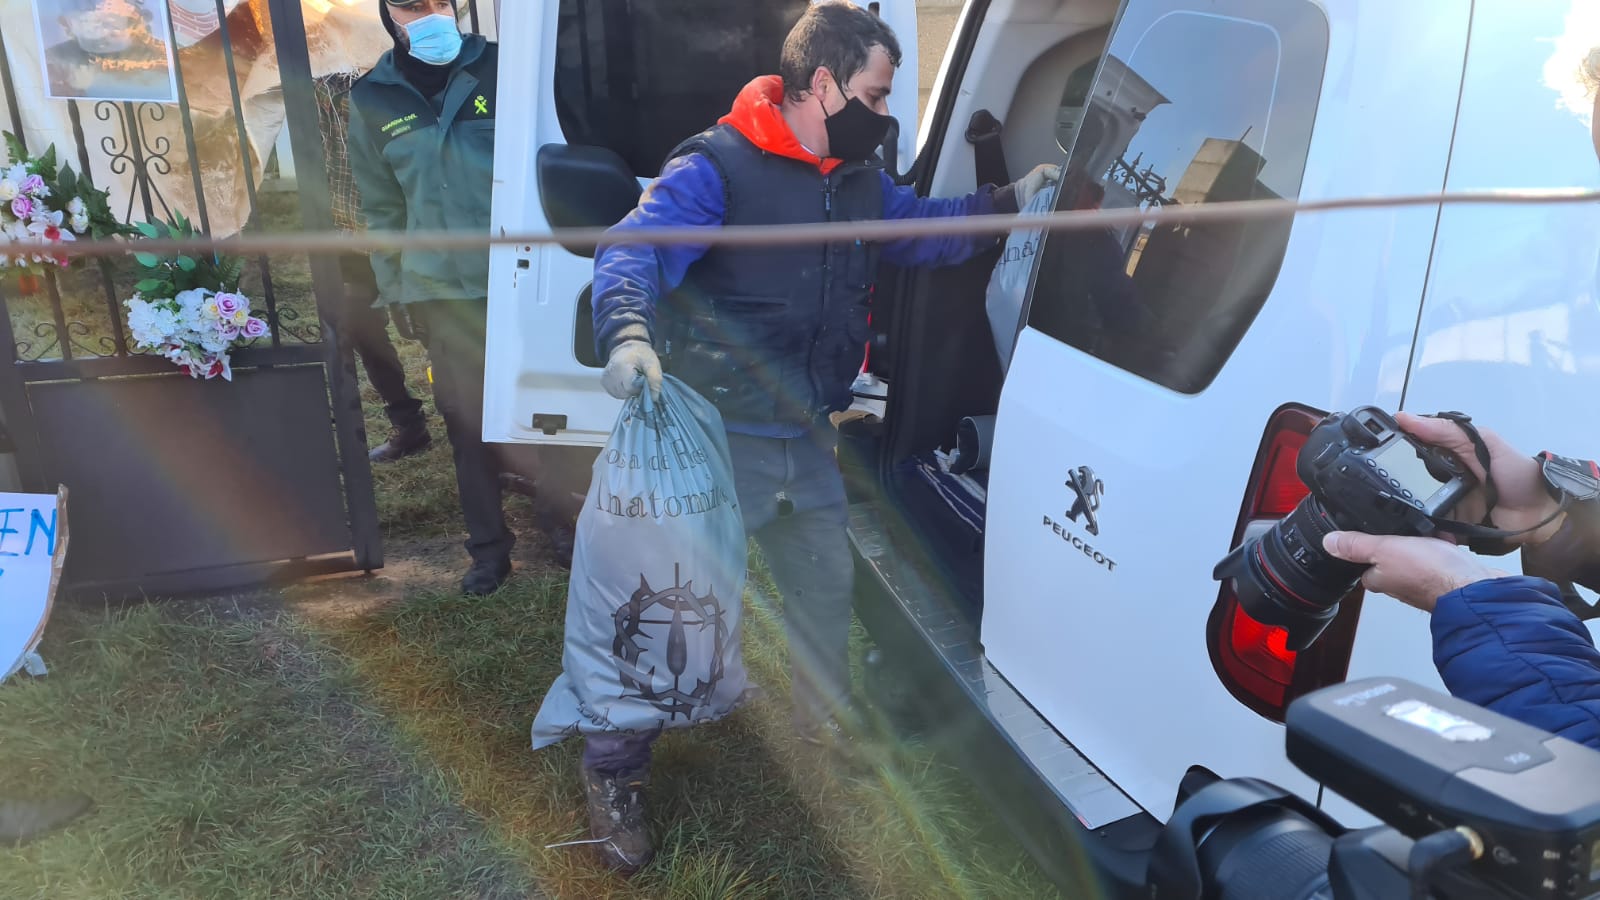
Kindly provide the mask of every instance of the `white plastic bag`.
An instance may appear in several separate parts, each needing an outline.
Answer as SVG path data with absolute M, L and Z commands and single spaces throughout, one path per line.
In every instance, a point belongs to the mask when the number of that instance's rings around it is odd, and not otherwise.
M 707 401 L 670 374 L 664 378 L 661 398 L 654 402 L 646 391 L 626 402 L 610 439 L 597 460 L 586 504 L 578 519 L 566 614 L 563 671 L 550 688 L 532 725 L 532 748 L 550 746 L 568 735 L 602 733 L 646 734 L 723 718 L 737 706 L 749 685 L 741 654 L 740 621 L 748 550 L 726 437 L 719 412 Z
M 994 267 L 986 292 L 986 309 L 1003 373 L 1009 368 L 1015 337 L 1018 331 L 1033 263 L 1043 235 L 1043 229 L 1014 229 L 1007 239 L 1001 259 Z M 1044 215 L 1051 212 L 1058 188 L 1049 184 L 1045 189 L 1039 191 L 1021 211 L 1021 215 Z

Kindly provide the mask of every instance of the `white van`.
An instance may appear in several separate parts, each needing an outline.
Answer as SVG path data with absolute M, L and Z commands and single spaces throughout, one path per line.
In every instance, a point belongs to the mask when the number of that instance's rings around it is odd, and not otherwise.
M 858 611 L 890 667 L 973 760 L 968 770 L 1049 870 L 1071 880 L 1085 854 L 1112 887 L 1142 883 L 1145 855 L 1190 769 L 1276 781 L 1356 827 L 1371 819 L 1300 774 L 1283 756 L 1282 711 L 1295 696 L 1346 678 L 1389 673 L 1436 687 L 1426 616 L 1385 597 L 1352 596 L 1321 641 L 1298 655 L 1285 650 L 1282 633 L 1244 618 L 1211 569 L 1245 532 L 1288 512 L 1304 493 L 1291 464 L 1308 426 L 1325 413 L 1371 403 L 1392 411 L 1463 410 L 1525 450 L 1600 455 L 1600 207 L 1430 205 L 1306 215 L 1251 223 L 1133 228 L 1044 240 L 1008 369 L 997 356 L 983 297 L 998 251 L 953 270 L 880 273 L 869 367 L 889 388 L 884 416 L 843 425 L 840 454 L 853 495 L 852 535 L 860 560 Z M 1492 189 L 1593 187 L 1600 178 L 1578 66 L 1600 34 L 1593 0 L 968 0 L 920 128 L 906 127 L 890 153 L 923 193 L 949 197 L 1052 160 L 1099 183 L 1106 209 L 1275 197 L 1318 199 Z M 495 231 L 613 223 L 673 144 L 717 119 L 748 75 L 769 70 L 797 2 L 551 0 L 505 6 L 502 35 L 540 35 L 503 56 L 501 83 L 527 116 L 499 123 Z M 593 261 L 561 247 L 500 247 L 492 258 L 486 437 L 493 441 L 600 445 L 619 408 L 600 388 L 587 293 Z M 952 475 L 948 455 L 963 417 L 997 416 L 988 469 Z M 915 13 L 907 0 L 876 3 L 908 46 L 892 103 L 901 124 L 913 122 Z M 996 146 L 968 130 L 980 111 L 1004 123 Z M 692 4 L 694 28 L 668 23 Z

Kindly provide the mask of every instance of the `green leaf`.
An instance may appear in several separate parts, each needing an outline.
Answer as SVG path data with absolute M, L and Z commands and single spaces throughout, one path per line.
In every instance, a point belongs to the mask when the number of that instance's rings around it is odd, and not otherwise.
M 180 256 L 177 260 L 177 264 L 179 268 L 186 272 L 194 272 L 197 266 L 196 260 L 187 256 Z
M 139 264 L 147 268 L 157 268 L 161 262 L 160 258 L 154 254 L 140 251 L 134 253 L 134 257 Z
M 161 231 L 157 225 L 147 222 L 141 222 L 136 225 L 139 232 L 148 238 L 155 239 L 161 237 Z
M 4 135 L 5 142 L 10 163 L 19 162 L 27 156 L 26 151 L 20 139 L 13 133 L 6 131 Z
M 137 292 L 144 293 L 153 291 L 160 287 L 164 282 L 162 279 L 144 279 L 135 284 L 135 289 Z

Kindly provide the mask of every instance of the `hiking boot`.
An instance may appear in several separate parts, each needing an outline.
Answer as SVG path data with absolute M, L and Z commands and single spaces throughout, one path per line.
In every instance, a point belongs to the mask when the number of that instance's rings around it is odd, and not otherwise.
M 369 460 L 374 463 L 394 462 L 422 452 L 432 445 L 432 437 L 425 424 L 419 422 L 413 425 L 394 428 L 387 441 L 369 452 Z
M 604 864 L 618 872 L 631 875 L 650 862 L 654 854 L 644 814 L 645 791 L 648 785 L 648 769 L 640 769 L 610 774 L 598 772 L 584 767 L 583 772 L 592 839 L 601 842 L 594 844 Z
M 0 845 L 14 846 L 61 827 L 88 811 L 93 804 L 89 797 L 74 793 L 69 795 L 38 801 L 0 799 Z
M 463 593 L 470 596 L 486 596 L 492 594 L 502 586 L 508 578 L 513 568 L 509 558 L 501 558 L 496 560 L 478 560 L 473 563 L 463 578 L 461 588 Z

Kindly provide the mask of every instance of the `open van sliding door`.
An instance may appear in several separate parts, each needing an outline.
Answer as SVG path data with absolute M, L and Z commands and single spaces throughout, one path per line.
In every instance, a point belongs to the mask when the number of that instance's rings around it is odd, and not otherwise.
M 501 54 L 502 108 L 523 111 L 517 116 L 502 116 L 497 130 L 493 230 L 496 235 L 538 233 L 561 227 L 606 227 L 623 217 L 676 143 L 717 122 L 750 78 L 776 72 L 782 42 L 808 0 L 631 0 L 523 0 L 502 5 L 501 36 L 509 51 Z M 611 430 L 620 405 L 601 389 L 589 294 L 594 265 L 588 249 L 541 245 L 498 245 L 491 254 L 483 437 L 488 441 L 600 446 Z M 899 155 L 903 161 L 914 156 L 918 88 L 916 12 L 913 0 L 879 0 L 871 3 L 897 33 L 904 54 L 889 107 L 901 125 Z

